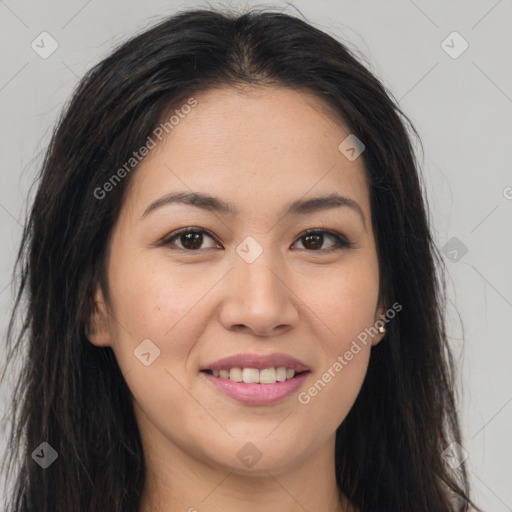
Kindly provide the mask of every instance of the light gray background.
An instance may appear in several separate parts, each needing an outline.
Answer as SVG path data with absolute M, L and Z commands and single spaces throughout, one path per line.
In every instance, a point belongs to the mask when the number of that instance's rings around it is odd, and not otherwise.
M 512 511 L 512 406 L 511 365 L 512 273 L 510 269 L 512 201 L 511 143 L 512 123 L 512 4 L 511 0 L 453 1 L 400 0 L 384 1 L 296 0 L 288 3 L 276 1 L 272 4 L 297 17 L 296 6 L 311 23 L 359 49 L 369 60 L 371 68 L 391 91 L 420 132 L 425 148 L 423 164 L 436 240 L 441 249 L 454 237 L 460 240 L 457 254 L 445 248 L 449 277 L 449 333 L 458 363 L 464 443 L 477 503 L 489 512 Z M 0 106 L 1 110 L 0 169 L 0 322 L 4 333 L 12 300 L 9 283 L 31 184 L 58 115 L 83 73 L 109 53 L 113 45 L 178 9 L 207 4 L 203 2 L 96 0 L 49 1 L 0 0 Z M 49 32 L 60 46 L 48 59 L 42 59 L 30 46 L 43 30 Z M 455 30 L 470 46 L 457 58 L 450 57 L 440 45 Z M 228 7 L 263 6 L 266 2 L 223 2 Z M 0 407 L 4 410 L 9 389 L 3 386 Z M 463 41 L 449 38 L 447 42 L 457 52 Z M 461 242 L 468 250 L 461 258 Z

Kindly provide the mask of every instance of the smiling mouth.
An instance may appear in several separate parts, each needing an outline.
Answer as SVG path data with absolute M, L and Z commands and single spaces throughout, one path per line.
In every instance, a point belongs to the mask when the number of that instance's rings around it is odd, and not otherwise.
M 235 382 L 242 382 L 248 384 L 274 384 L 277 382 L 284 382 L 298 377 L 298 376 L 309 372 L 307 371 L 302 371 L 298 372 L 293 369 L 284 367 L 273 367 L 261 369 L 251 368 L 240 368 L 236 367 L 234 368 L 219 370 L 200 370 L 204 373 L 211 375 L 216 378 L 229 380 Z

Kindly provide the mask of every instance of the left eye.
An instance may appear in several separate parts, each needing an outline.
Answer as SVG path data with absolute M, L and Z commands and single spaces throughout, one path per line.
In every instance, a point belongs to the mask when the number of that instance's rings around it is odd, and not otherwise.
M 346 238 L 339 234 L 335 232 L 328 231 L 322 230 L 308 230 L 300 236 L 298 240 L 305 240 L 307 245 L 313 246 L 311 247 L 303 247 L 306 249 L 318 250 L 323 244 L 325 236 L 329 237 L 335 240 L 335 243 L 328 248 L 323 250 L 327 252 L 339 249 L 352 247 L 352 245 Z
M 319 251 L 330 252 L 334 250 L 345 248 L 349 248 L 353 245 L 344 237 L 339 233 L 323 230 L 307 230 L 297 240 L 304 246 L 297 248 L 313 251 Z M 168 246 L 174 245 L 183 250 L 191 252 L 201 248 L 204 236 L 215 242 L 214 245 L 206 248 L 214 248 L 216 243 L 214 238 L 205 230 L 200 228 L 184 228 L 172 233 L 162 241 L 161 245 Z M 326 248 L 322 249 L 324 242 L 325 236 L 334 240 L 334 244 Z M 176 239 L 182 244 L 181 246 L 174 243 Z

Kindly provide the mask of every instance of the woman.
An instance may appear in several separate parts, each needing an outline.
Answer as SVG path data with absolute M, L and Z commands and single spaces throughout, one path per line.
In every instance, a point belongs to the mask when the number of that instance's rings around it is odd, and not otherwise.
M 250 12 L 239 17 L 211 10 L 182 11 L 124 44 L 91 70 L 80 83 L 55 132 L 42 168 L 38 190 L 20 248 L 21 279 L 8 335 L 10 359 L 26 343 L 28 349 L 13 403 L 13 429 L 8 469 L 18 475 L 9 511 L 212 511 L 216 510 L 451 511 L 468 510 L 471 504 L 464 464 L 447 465 L 444 454 L 461 443 L 452 382 L 452 365 L 444 328 L 442 263 L 431 237 L 424 198 L 404 116 L 377 79 L 340 43 L 302 20 L 271 12 Z M 24 296 L 29 300 L 21 333 L 14 329 Z

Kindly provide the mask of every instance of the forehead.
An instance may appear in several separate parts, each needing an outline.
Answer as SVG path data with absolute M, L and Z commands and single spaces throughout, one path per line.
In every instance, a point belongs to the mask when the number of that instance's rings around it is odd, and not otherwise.
M 244 205 L 253 211 L 290 201 L 302 197 L 339 192 L 358 201 L 363 209 L 369 209 L 366 176 L 362 157 L 350 162 L 337 147 L 351 132 L 326 104 L 310 93 L 275 87 L 248 87 L 242 90 L 229 88 L 211 90 L 194 96 L 197 105 L 191 109 L 177 110 L 182 116 L 175 116 L 172 130 L 143 161 L 132 180 L 139 200 L 146 204 L 162 193 L 176 191 L 202 191 L 237 203 L 243 212 Z M 167 117 L 175 114 L 176 108 Z

